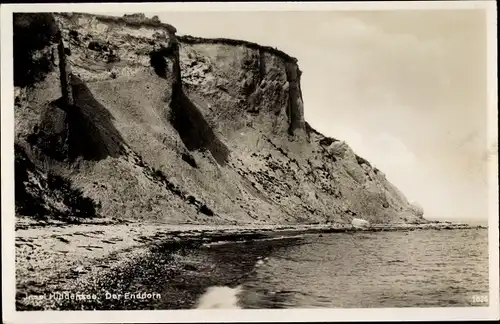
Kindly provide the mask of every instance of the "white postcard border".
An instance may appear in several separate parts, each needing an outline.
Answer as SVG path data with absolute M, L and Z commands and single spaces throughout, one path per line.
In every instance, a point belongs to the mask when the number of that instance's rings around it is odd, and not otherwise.
M 492 1 L 414 2 L 397 1 L 391 2 L 374 2 L 322 2 L 306 3 L 302 2 L 230 3 L 117 3 L 95 4 L 17 4 L 1 6 L 1 75 L 2 95 L 1 99 L 2 187 L 2 287 L 4 319 L 5 323 L 86 323 L 107 322 L 111 323 L 126 322 L 144 323 L 149 322 L 214 322 L 231 321 L 235 322 L 280 321 L 298 322 L 303 321 L 341 321 L 382 320 L 390 321 L 419 320 L 473 320 L 498 319 L 500 311 L 499 290 L 499 271 L 498 186 L 498 154 L 496 150 L 498 129 L 497 120 L 497 26 L 496 3 Z M 251 310 L 168 310 L 146 311 L 44 311 L 15 312 L 14 194 L 13 190 L 14 178 L 14 163 L 13 144 L 14 140 L 13 91 L 12 40 L 12 12 L 46 12 L 65 11 L 98 12 L 103 13 L 116 11 L 125 12 L 194 11 L 268 11 L 272 10 L 287 11 L 350 10 L 416 10 L 452 9 L 481 9 L 488 12 L 488 146 L 491 150 L 488 166 L 489 182 L 489 239 L 490 307 L 440 308 L 345 309 L 323 309 Z

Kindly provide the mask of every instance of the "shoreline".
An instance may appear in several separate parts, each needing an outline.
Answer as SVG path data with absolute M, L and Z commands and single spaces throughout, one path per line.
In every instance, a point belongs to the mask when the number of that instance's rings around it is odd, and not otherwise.
M 203 280 L 217 284 L 221 279 L 209 271 L 205 274 L 197 270 L 205 258 L 204 251 L 215 245 L 219 245 L 260 241 L 264 244 L 278 244 L 282 241 L 297 239 L 306 234 L 431 230 L 448 230 L 478 228 L 488 228 L 480 225 L 441 223 L 376 225 L 364 228 L 356 228 L 350 225 L 340 224 L 266 225 L 185 225 L 141 224 L 137 222 L 118 223 L 106 220 L 102 220 L 88 224 L 33 224 L 19 227 L 16 231 L 16 310 L 110 309 L 156 309 L 160 301 L 153 299 L 121 299 L 107 298 L 114 294 L 124 296 L 127 292 L 134 293 L 134 278 L 146 278 L 157 281 L 159 286 L 171 286 L 169 279 L 191 276 L 193 281 L 198 281 L 206 275 Z M 203 293 L 203 289 L 182 289 L 183 282 L 179 282 L 179 287 L 170 287 L 168 291 L 163 291 L 162 295 L 174 293 L 176 302 L 169 307 L 173 309 L 194 307 L 192 302 Z M 49 298 L 65 292 L 83 295 L 84 300 L 57 298 Z M 165 277 L 165 272 L 171 271 L 170 275 Z M 182 298 L 178 296 L 188 294 Z

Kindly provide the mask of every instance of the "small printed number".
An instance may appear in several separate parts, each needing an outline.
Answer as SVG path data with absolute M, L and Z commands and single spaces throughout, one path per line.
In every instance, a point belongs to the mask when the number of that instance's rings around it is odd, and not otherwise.
M 473 296 L 472 297 L 472 302 L 475 303 L 488 303 L 488 296 L 486 295 L 475 295 Z

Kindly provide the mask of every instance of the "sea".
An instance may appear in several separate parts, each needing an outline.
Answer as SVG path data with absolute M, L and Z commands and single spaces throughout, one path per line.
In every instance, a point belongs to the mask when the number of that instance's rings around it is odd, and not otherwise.
M 244 244 L 229 244 L 207 247 L 205 251 L 211 261 L 224 267 L 235 279 L 229 284 L 206 287 L 205 293 L 199 297 L 196 308 L 232 308 L 255 309 L 284 308 L 379 308 L 402 307 L 453 307 L 488 306 L 488 248 L 487 229 L 475 228 L 469 229 L 339 233 L 306 235 L 296 238 L 268 241 L 256 241 Z

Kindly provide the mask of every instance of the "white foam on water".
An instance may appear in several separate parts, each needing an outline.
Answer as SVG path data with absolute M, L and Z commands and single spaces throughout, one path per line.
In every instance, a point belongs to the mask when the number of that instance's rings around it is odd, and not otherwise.
M 206 292 L 199 298 L 196 308 L 199 309 L 238 309 L 242 308 L 238 306 L 238 294 L 240 294 L 242 290 L 241 285 L 234 288 L 232 288 L 225 286 L 214 286 L 207 288 Z
M 284 235 L 276 237 L 263 238 L 257 239 L 244 240 L 236 241 L 219 241 L 207 243 L 203 243 L 202 246 L 205 247 L 209 248 L 212 246 L 224 245 L 229 244 L 238 244 L 255 242 L 266 241 L 270 241 L 287 239 L 296 238 L 301 238 L 305 236 L 307 234 L 298 234 L 296 235 Z

